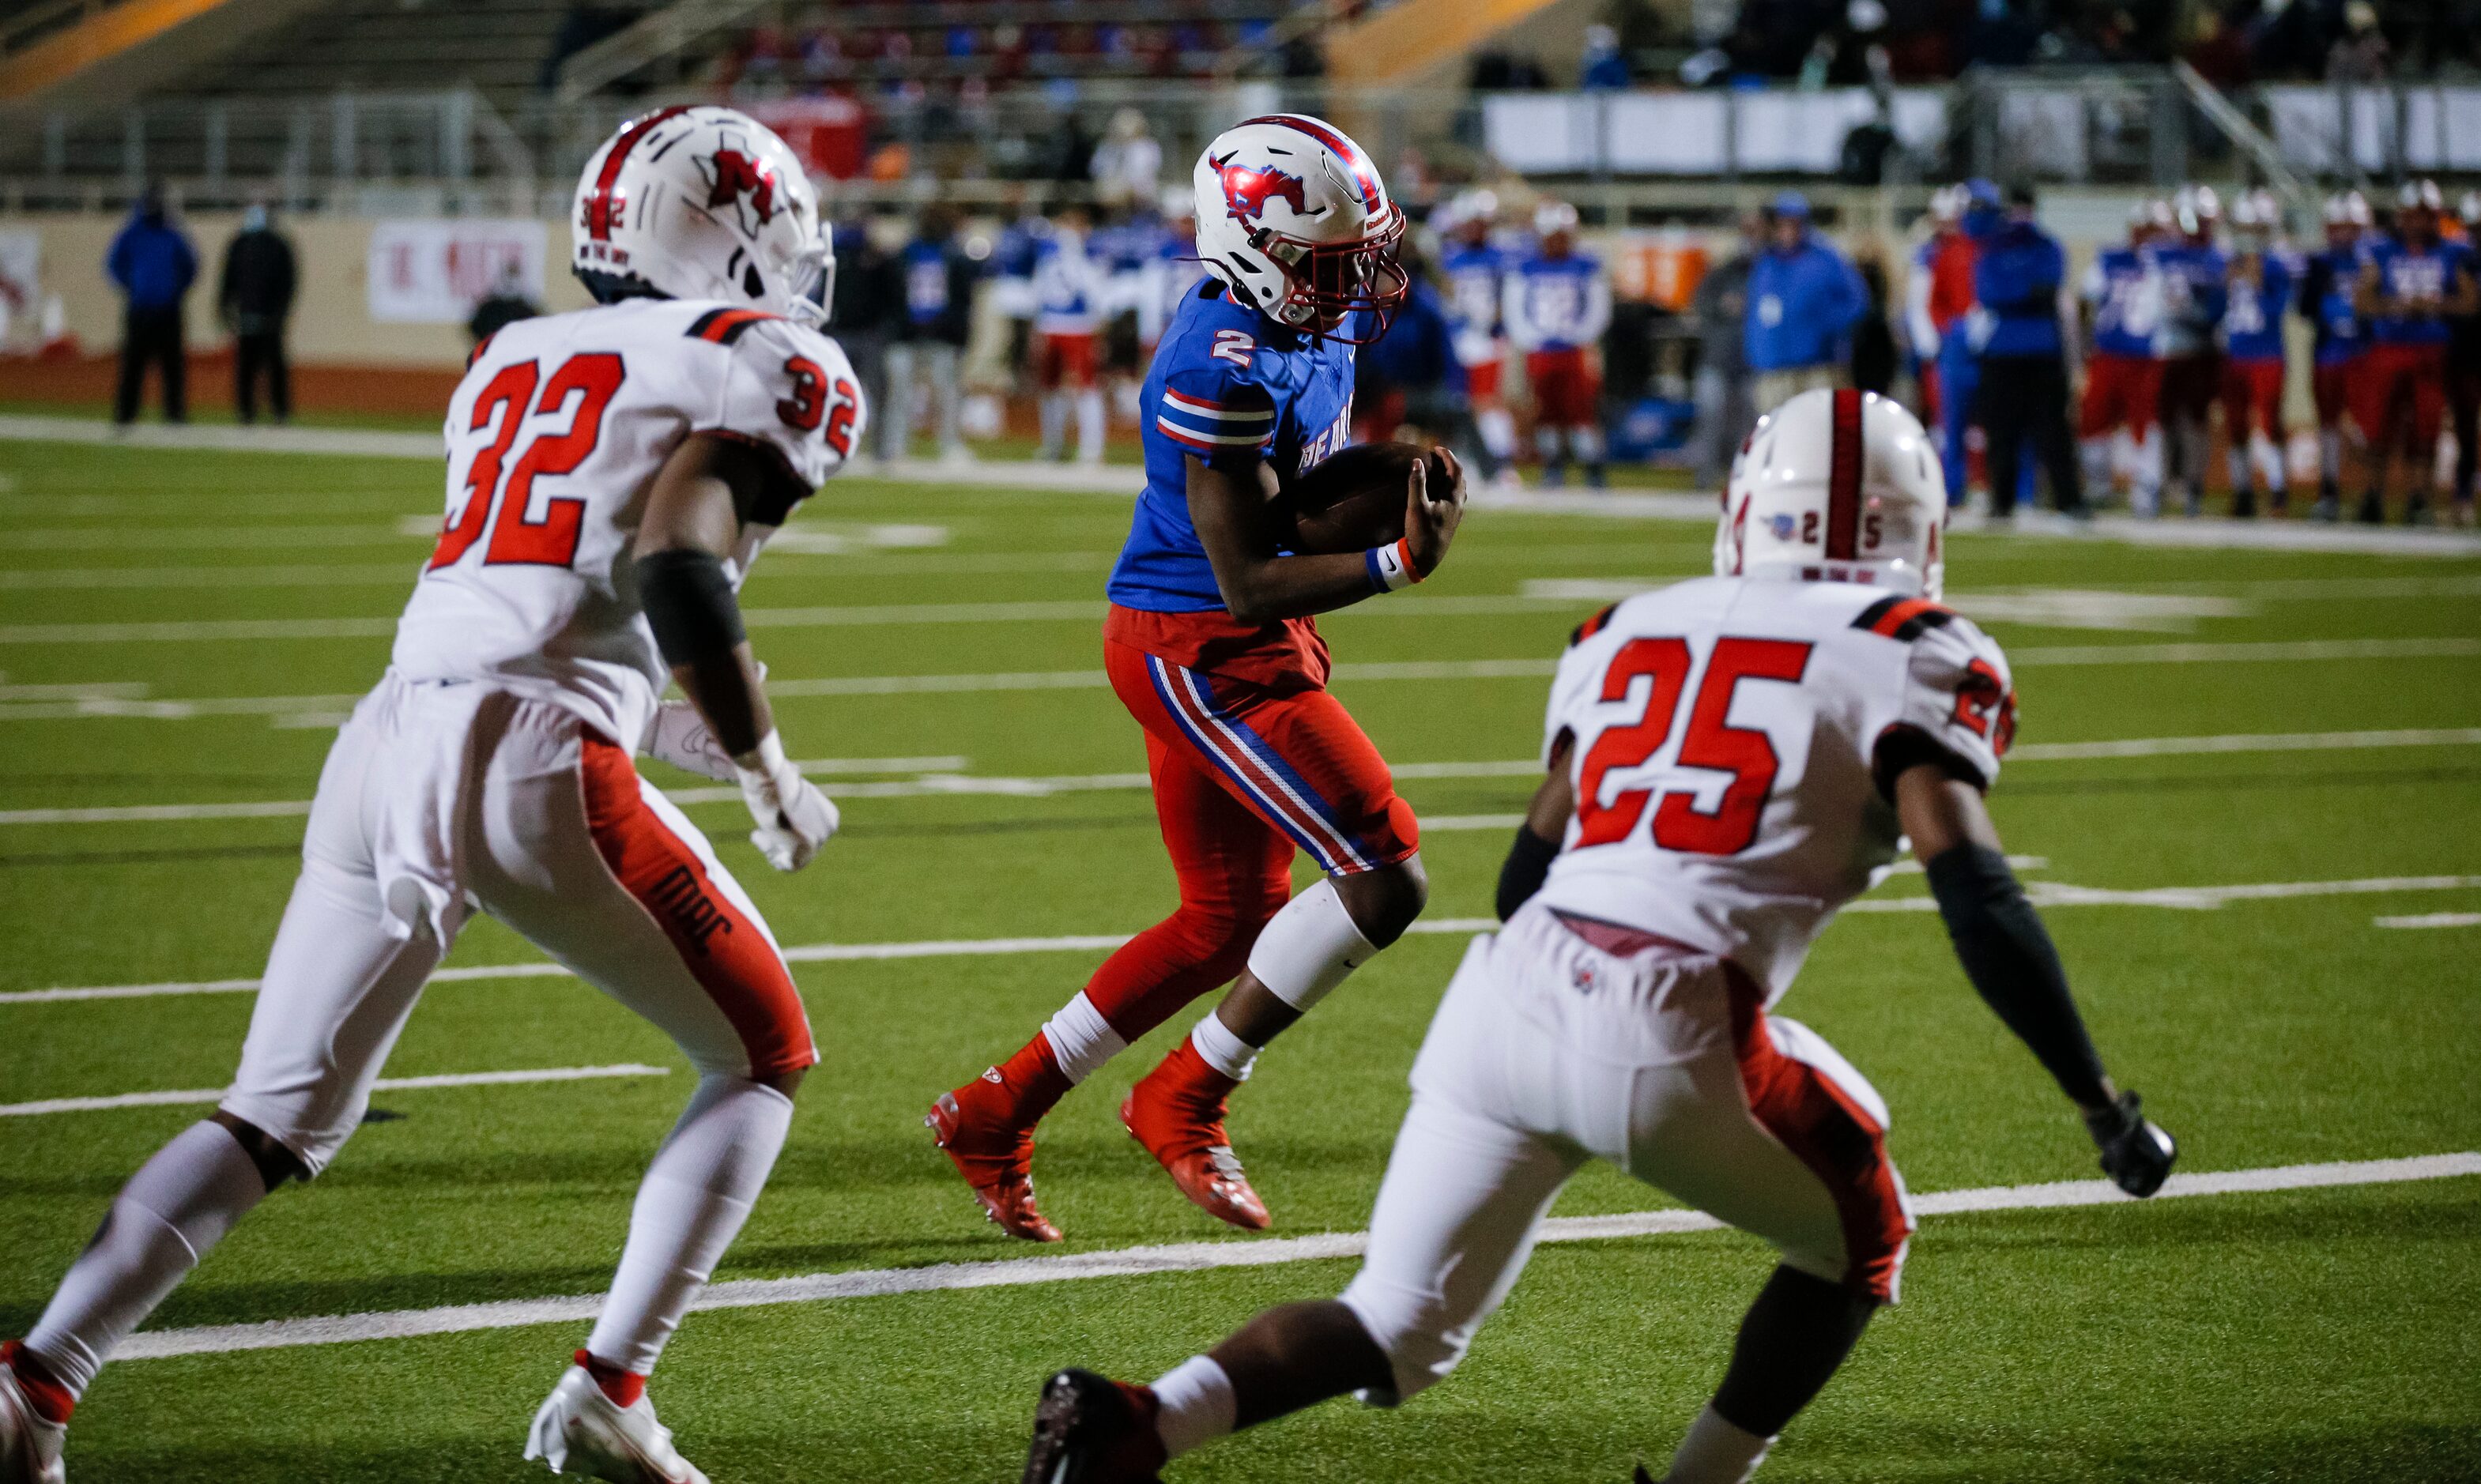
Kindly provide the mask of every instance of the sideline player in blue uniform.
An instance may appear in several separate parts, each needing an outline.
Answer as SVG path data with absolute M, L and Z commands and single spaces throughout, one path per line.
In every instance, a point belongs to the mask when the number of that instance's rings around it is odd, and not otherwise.
M 1179 909 L 1119 950 L 1021 1051 L 936 1102 L 927 1121 L 994 1222 L 1017 1237 L 1053 1242 L 1061 1235 L 1036 1207 L 1030 1172 L 1034 1125 L 1068 1089 L 1196 998 L 1239 976 L 1231 993 L 1127 1099 L 1121 1119 L 1193 1203 L 1233 1226 L 1262 1230 L 1269 1219 L 1222 1130 L 1226 1103 L 1264 1045 L 1409 926 L 1427 899 L 1413 810 L 1395 793 L 1386 762 L 1326 686 L 1330 660 L 1312 617 L 1422 581 L 1443 559 L 1461 516 L 1465 481 L 1450 458 L 1451 487 L 1433 491 L 1420 463 L 1408 479 L 1405 536 L 1362 554 L 1298 555 L 1282 549 L 1268 497 L 1350 440 L 1354 346 L 1373 340 L 1409 287 L 1395 253 L 1405 225 L 1366 153 L 1333 126 L 1301 115 L 1252 118 L 1216 138 L 1195 168 L 1199 254 L 1211 277 L 1182 302 L 1157 351 L 1140 397 L 1147 483 L 1110 585 L 1104 659 L 1114 690 L 1143 728 L 1159 820 L 1180 884 Z M 1317 860 L 1322 879 L 1293 897 L 1289 869 L 1296 847 Z

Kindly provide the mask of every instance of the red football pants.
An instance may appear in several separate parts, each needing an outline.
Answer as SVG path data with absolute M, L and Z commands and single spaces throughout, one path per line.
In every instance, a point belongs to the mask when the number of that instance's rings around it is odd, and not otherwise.
M 1106 663 L 1114 690 L 1146 732 L 1148 766 L 1162 834 L 1178 880 L 1181 903 L 1172 914 L 1115 951 L 1090 979 L 1084 995 L 1116 1034 L 1133 1042 L 1193 1000 L 1239 976 L 1261 929 L 1292 897 L 1291 863 L 1297 846 L 1332 874 L 1346 874 L 1401 862 L 1418 849 L 1418 828 L 1411 808 L 1396 794 L 1384 760 L 1339 701 L 1323 690 L 1273 690 L 1179 665 L 1126 644 L 1106 642 Z
M 2362 373 L 2354 380 L 2353 415 L 2372 448 L 2388 448 L 2397 417 L 2409 415 L 2412 451 L 2417 454 L 2432 448 L 2441 431 L 2445 406 L 2445 367 L 2443 346 L 2377 344 L 2362 359 Z

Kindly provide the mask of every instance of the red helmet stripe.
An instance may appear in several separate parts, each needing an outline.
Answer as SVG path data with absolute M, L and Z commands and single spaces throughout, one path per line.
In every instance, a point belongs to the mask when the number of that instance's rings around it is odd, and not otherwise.
M 1857 555 L 1863 463 L 1862 393 L 1842 388 L 1833 392 L 1825 554 L 1828 560 L 1852 560 Z
M 630 122 L 614 139 L 602 163 L 594 188 L 588 200 L 586 224 L 592 240 L 609 241 L 615 206 L 614 192 L 619 172 L 632 149 L 658 124 L 689 111 L 686 106 L 673 106 L 652 112 Z
M 1290 127 L 1314 139 L 1334 153 L 1353 174 L 1365 208 L 1373 212 L 1379 208 L 1382 193 L 1375 171 L 1363 152 L 1348 138 L 1305 116 L 1277 115 L 1247 119 L 1242 126 L 1252 124 L 1276 124 Z

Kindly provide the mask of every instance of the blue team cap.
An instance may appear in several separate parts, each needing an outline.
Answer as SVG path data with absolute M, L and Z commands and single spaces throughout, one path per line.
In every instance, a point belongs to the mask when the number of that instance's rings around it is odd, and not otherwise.
M 2002 195 L 1995 183 L 1984 177 L 1975 177 L 1967 181 L 1965 187 L 1969 209 L 1998 210 L 2003 206 Z
M 1778 194 L 1771 203 L 1771 211 L 1778 219 L 1807 220 L 1811 217 L 1812 209 L 1809 201 L 1803 193 L 1795 190 L 1787 190 Z

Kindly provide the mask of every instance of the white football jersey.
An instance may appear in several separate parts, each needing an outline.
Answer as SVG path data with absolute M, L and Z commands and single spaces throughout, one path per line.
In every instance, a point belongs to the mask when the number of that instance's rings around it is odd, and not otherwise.
M 734 565 L 735 584 L 793 506 L 838 469 L 861 436 L 864 415 L 856 376 L 835 341 L 788 320 L 711 301 L 635 299 L 594 308 L 513 323 L 479 346 L 448 409 L 445 527 L 398 627 L 391 667 L 409 680 L 489 680 L 566 707 L 615 742 L 634 747 L 668 677 L 635 591 L 630 550 L 653 477 L 692 432 L 716 432 L 762 448 L 785 466 L 784 498 L 750 513 Z
M 1900 768 L 1943 753 L 1988 786 L 2016 726 L 2009 670 L 1998 646 L 1968 620 L 1934 602 L 1855 584 L 1711 577 L 1620 602 L 1581 626 L 1557 669 L 1546 720 L 1545 764 L 1566 741 L 1578 808 L 1539 897 L 1550 907 L 1642 929 L 1736 961 L 1779 998 L 1836 910 L 1884 876 L 1902 846 L 1888 790 Z

